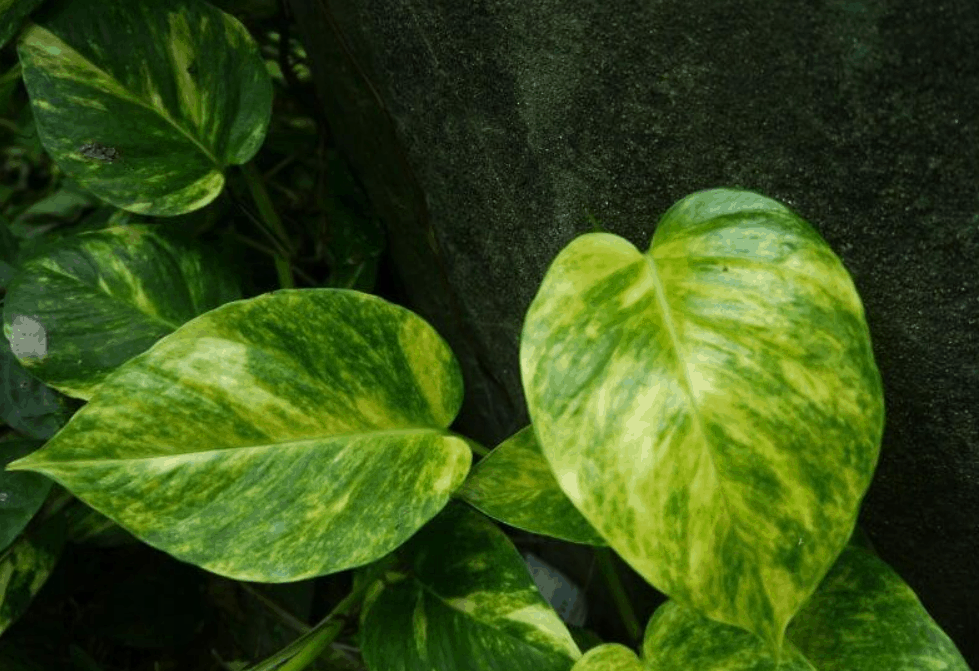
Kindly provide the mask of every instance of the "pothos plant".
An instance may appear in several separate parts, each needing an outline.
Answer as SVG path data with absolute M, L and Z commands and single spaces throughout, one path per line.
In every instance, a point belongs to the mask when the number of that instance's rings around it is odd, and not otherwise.
M 860 299 L 842 262 L 809 224 L 775 200 L 747 191 L 716 189 L 685 197 L 662 216 L 647 252 L 608 232 L 587 233 L 571 241 L 553 261 L 527 313 L 520 341 L 520 367 L 531 425 L 491 450 L 449 429 L 463 401 L 463 378 L 451 348 L 422 317 L 380 298 L 346 288 L 293 289 L 288 263 L 277 259 L 283 290 L 244 299 L 234 277 L 190 242 L 173 237 L 159 225 L 129 224 L 68 236 L 18 259 L 7 289 L 2 324 L 11 356 L 49 386 L 85 403 L 42 448 L 7 465 L 7 471 L 40 473 L 4 495 L 34 500 L 7 529 L 24 524 L 55 482 L 145 543 L 216 574 L 247 581 L 288 582 L 354 569 L 354 590 L 310 633 L 252 669 L 303 669 L 336 639 L 343 614 L 359 613 L 359 651 L 371 671 L 489 669 L 548 671 L 708 669 L 967 669 L 963 659 L 900 578 L 868 548 L 849 541 L 878 457 L 884 420 L 882 388 Z M 189 0 L 71 0 L 38 17 L 19 36 L 18 51 L 41 142 L 63 171 L 99 197 L 131 213 L 170 217 L 204 207 L 219 194 L 229 167 L 248 163 L 263 143 L 272 107 L 268 74 L 247 31 L 236 19 L 206 4 Z M 669 600 L 649 619 L 640 651 L 611 642 L 583 648 L 539 592 L 514 544 L 495 522 L 576 543 L 610 547 Z M 37 536 L 25 541 L 17 529 L 3 537 L 9 568 L 0 626 L 6 629 L 51 570 L 53 553 Z M 245 168 L 259 210 L 272 235 L 282 228 L 253 170 Z

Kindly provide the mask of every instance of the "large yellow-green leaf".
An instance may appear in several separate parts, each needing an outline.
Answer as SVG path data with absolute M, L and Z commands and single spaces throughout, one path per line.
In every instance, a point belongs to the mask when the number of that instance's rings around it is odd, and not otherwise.
M 600 645 L 590 650 L 574 665 L 572 671 L 646 671 L 646 667 L 632 650 L 620 644 L 614 643 Z
M 850 535 L 876 463 L 883 426 L 882 388 L 861 303 L 846 268 L 812 227 L 778 202 L 747 191 L 713 190 L 692 195 L 673 206 L 660 221 L 646 255 L 620 237 L 605 233 L 586 234 L 571 242 L 553 262 L 528 312 L 521 341 L 521 370 L 530 416 L 544 453 L 563 491 L 617 552 L 657 589 L 717 620 L 749 629 L 778 649 L 786 625 L 831 566 Z
M 365 662 L 371 671 L 455 671 L 466 669 L 520 671 L 568 671 L 581 654 L 564 624 L 539 592 L 519 552 L 502 531 L 482 515 L 454 502 L 415 536 L 399 553 L 408 558 L 411 570 L 406 578 L 370 593 L 361 616 L 360 644 Z
M 817 591 L 788 627 L 786 636 L 810 661 L 819 671 L 921 671 L 969 671 L 967 664 L 950 639 L 931 618 L 909 586 L 885 563 L 866 549 L 852 545 L 846 548 Z
M 270 118 L 272 90 L 268 72 L 248 31 L 233 17 L 197 0 L 73 0 L 56 4 L 21 36 L 18 51 L 39 135 L 46 150 L 66 173 L 107 202 L 137 213 L 175 216 L 204 206 L 217 196 L 224 184 L 224 167 L 246 163 L 262 145 Z
M 478 463 L 457 494 L 463 499 L 487 515 L 507 524 L 530 532 L 584 544 L 604 546 L 605 542 L 571 503 L 558 485 L 542 453 L 531 426 L 527 426 L 495 448 L 490 454 Z
M 716 622 L 674 601 L 668 601 L 658 608 L 648 623 L 643 644 L 643 658 L 647 671 L 823 671 L 808 662 L 802 654 L 790 643 L 784 645 L 778 658 L 765 644 L 763 640 L 741 628 Z
M 108 374 L 190 319 L 220 305 L 242 297 L 236 278 L 201 247 L 161 231 L 159 226 L 129 225 L 88 232 L 58 241 L 45 252 L 26 261 L 8 290 L 4 310 L 3 331 L 20 363 L 48 385 L 76 398 L 89 399 Z
M 447 431 L 462 401 L 462 379 L 458 364 L 445 342 L 419 316 L 376 297 L 345 289 L 285 290 L 227 304 L 190 321 L 111 374 L 86 406 L 38 452 L 10 466 L 43 472 L 148 544 L 216 573 L 238 579 L 273 582 L 293 581 L 367 564 L 393 551 L 439 511 L 467 475 L 472 455 L 465 442 Z

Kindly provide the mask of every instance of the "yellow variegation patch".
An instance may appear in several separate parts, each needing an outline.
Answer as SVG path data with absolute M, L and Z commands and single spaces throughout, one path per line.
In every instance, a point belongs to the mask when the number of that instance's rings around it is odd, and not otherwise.
M 677 203 L 660 221 L 647 254 L 611 233 L 592 233 L 577 238 L 557 256 L 528 312 L 521 340 L 521 371 L 530 415 L 545 456 L 566 495 L 615 550 L 656 588 L 709 617 L 754 631 L 777 650 L 786 625 L 825 574 L 848 539 L 876 463 L 883 426 L 882 389 L 859 296 L 844 266 L 813 228 L 783 205 L 752 192 L 717 190 L 697 193 Z
M 44 448 L 10 467 L 41 471 L 142 540 L 183 560 L 236 579 L 275 582 L 293 581 L 363 565 L 392 552 L 441 509 L 466 476 L 472 459 L 466 442 L 447 431 L 462 401 L 462 377 L 452 351 L 431 327 L 413 313 L 373 296 L 348 290 L 310 289 L 282 291 L 224 305 L 189 322 L 108 376 L 97 393 Z
M 196 210 L 212 201 L 223 188 L 225 166 L 245 163 L 257 152 L 265 137 L 271 113 L 272 88 L 269 76 L 254 41 L 239 21 L 206 3 L 189 0 L 75 0 L 59 3 L 23 33 L 17 48 L 38 132 L 44 147 L 66 173 L 106 201 L 133 212 L 170 216 Z

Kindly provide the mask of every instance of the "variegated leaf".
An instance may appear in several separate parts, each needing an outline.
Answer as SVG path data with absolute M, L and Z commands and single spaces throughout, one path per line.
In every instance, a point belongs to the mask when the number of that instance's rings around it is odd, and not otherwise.
M 810 661 L 819 671 L 918 671 L 925 669 L 936 671 L 970 671 L 967 664 L 950 639 L 931 618 L 909 586 L 883 561 L 861 546 L 849 545 L 811 599 L 790 624 L 786 636 Z
M 27 610 L 34 598 L 49 578 L 57 563 L 63 549 L 66 533 L 64 520 L 59 517 L 53 517 L 36 526 L 30 528 L 0 554 L 0 633 L 4 632 Z
M 127 360 L 140 353 L 190 319 L 220 305 L 242 297 L 236 277 L 199 246 L 160 231 L 158 226 L 128 225 L 87 232 L 58 241 L 45 252 L 26 261 L 8 291 L 4 311 L 4 333 L 20 363 L 48 385 L 76 398 L 89 399 L 107 375 Z
M 460 497 L 487 515 L 516 528 L 577 543 L 602 546 L 607 544 L 574 507 L 560 488 L 542 454 L 531 425 L 527 426 L 502 443 L 477 464 L 458 493 Z
M 520 555 L 507 536 L 481 514 L 454 502 L 414 537 L 400 552 L 412 566 L 408 576 L 371 594 L 362 613 L 360 643 L 365 662 L 372 671 L 454 671 L 461 669 L 506 669 L 510 671 L 568 671 L 581 654 L 564 624 L 538 591 Z
M 582 656 L 573 667 L 572 671 L 646 671 L 647 668 L 632 650 L 620 644 L 614 643 L 610 643 L 601 645 L 590 650 Z
M 44 448 L 10 466 L 44 472 L 146 543 L 216 573 L 242 580 L 287 582 L 367 564 L 393 551 L 439 511 L 467 475 L 472 457 L 466 443 L 446 430 L 461 405 L 462 379 L 458 364 L 445 342 L 419 316 L 376 297 L 345 289 L 284 290 L 226 304 L 189 322 L 109 375 L 93 398 Z
M 643 659 L 649 671 L 822 671 L 821 667 L 813 667 L 791 643 L 784 644 L 778 659 L 763 640 L 741 628 L 716 622 L 674 601 L 668 601 L 658 608 L 648 623 L 643 644 Z
M 193 0 L 74 0 L 57 3 L 21 36 L 18 51 L 40 138 L 45 148 L 68 175 L 106 201 L 133 212 L 169 216 L 196 210 L 213 200 L 223 188 L 225 167 L 247 162 L 261 146 L 269 124 L 273 87 L 255 42 L 238 20 L 206 3 Z
M 545 455 L 563 491 L 617 552 L 657 589 L 715 619 L 754 631 L 777 649 L 788 622 L 828 570 L 846 542 L 876 464 L 883 425 L 882 389 L 860 300 L 845 267 L 811 226 L 776 201 L 748 192 L 717 190 L 696 193 L 673 206 L 658 224 L 649 253 L 643 254 L 623 238 L 605 233 L 584 234 L 567 246 L 555 260 L 528 312 L 521 341 L 521 370 L 530 416 Z

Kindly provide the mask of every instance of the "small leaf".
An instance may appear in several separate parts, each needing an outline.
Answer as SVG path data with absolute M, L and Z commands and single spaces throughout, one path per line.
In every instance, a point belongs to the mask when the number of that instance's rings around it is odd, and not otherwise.
M 140 353 L 190 319 L 220 305 L 242 297 L 236 279 L 200 245 L 161 230 L 159 226 L 129 225 L 82 233 L 59 241 L 25 263 L 9 289 L 4 310 L 4 331 L 19 362 L 52 387 L 77 398 L 90 399 L 106 376 L 127 360 Z
M 670 209 L 658 225 L 648 254 L 618 236 L 604 233 L 583 234 L 558 254 L 528 312 L 521 340 L 521 370 L 530 416 L 545 456 L 563 491 L 616 552 L 657 589 L 710 617 L 755 632 L 777 650 L 787 624 L 832 565 L 854 528 L 860 502 L 874 473 L 883 427 L 883 394 L 860 299 L 844 266 L 812 227 L 780 203 L 756 194 L 722 189 L 693 194 Z
M 462 379 L 458 364 L 445 342 L 419 316 L 376 297 L 343 289 L 286 290 L 226 304 L 189 322 L 108 376 L 94 397 L 44 448 L 8 467 L 42 471 L 146 543 L 216 573 L 241 580 L 287 582 L 361 566 L 391 553 L 439 511 L 467 475 L 472 455 L 465 441 L 446 431 L 462 403 Z
M 609 643 L 601 645 L 590 650 L 574 665 L 572 671 L 646 671 L 647 668 L 632 650 L 620 644 L 614 643 Z
M 17 48 L 38 131 L 46 150 L 67 174 L 101 198 L 121 208 L 137 213 L 171 216 L 201 208 L 215 198 L 224 186 L 224 167 L 245 163 L 256 153 L 265 137 L 271 113 L 272 85 L 255 42 L 241 23 L 205 2 L 186 0 L 74 0 L 56 4 L 25 31 Z
M 508 438 L 477 464 L 457 495 L 485 514 L 507 524 L 530 532 L 573 542 L 605 547 L 605 541 L 581 515 L 560 488 L 542 454 L 531 425 Z
M 0 469 L 0 550 L 7 548 L 24 529 L 45 501 L 52 484 L 51 480 L 40 475 L 31 473 L 8 472 Z M 0 467 L 37 449 L 43 443 L 33 440 L 13 439 L 0 442 Z
M 455 671 L 459 669 L 506 669 L 510 671 L 568 671 L 581 654 L 566 627 L 538 591 L 520 555 L 504 533 L 482 515 L 458 504 L 452 504 L 414 537 L 399 553 L 408 558 L 414 572 L 408 577 L 377 592 L 365 603 L 360 636 L 363 657 L 371 671 Z
M 820 671 L 918 671 L 922 669 L 949 671 L 969 671 L 968 666 L 950 639 L 931 618 L 909 586 L 885 563 L 866 549 L 852 545 L 846 548 L 815 594 L 790 624 L 786 635 Z

